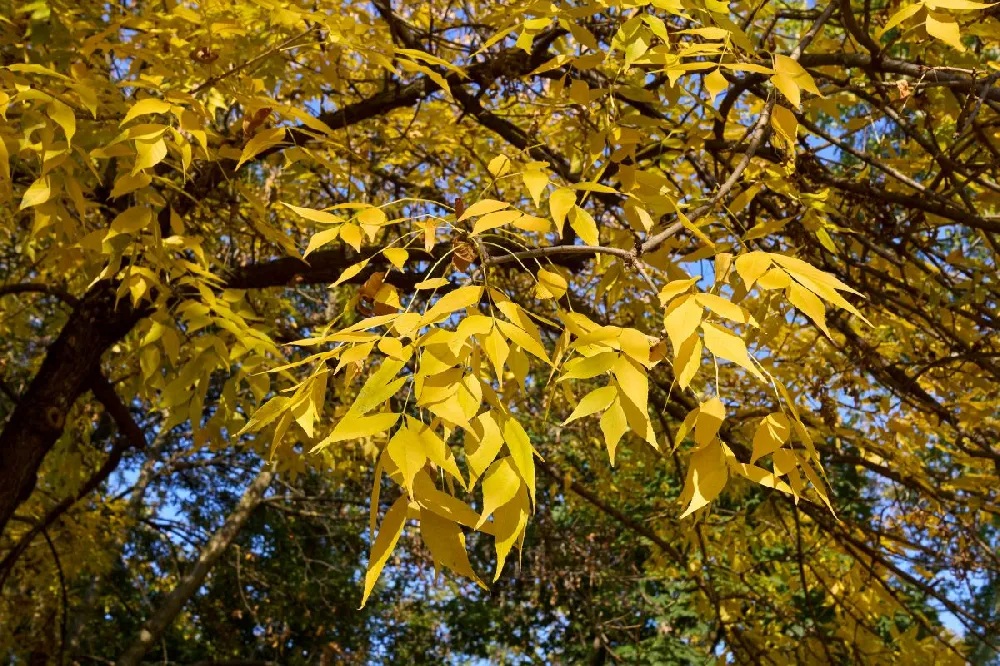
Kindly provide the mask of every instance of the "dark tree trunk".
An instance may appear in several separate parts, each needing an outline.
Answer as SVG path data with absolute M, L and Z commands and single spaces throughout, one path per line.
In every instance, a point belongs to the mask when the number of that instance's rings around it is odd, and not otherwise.
M 80 396 L 87 391 L 93 378 L 99 370 L 101 358 L 105 351 L 129 332 L 143 316 L 143 312 L 134 310 L 127 296 L 115 304 L 116 291 L 115 284 L 109 281 L 100 281 L 90 289 L 73 312 L 57 339 L 49 348 L 41 367 L 18 403 L 0 436 L 0 533 L 4 529 L 17 507 L 29 497 L 35 486 L 38 468 L 62 433 L 69 411 Z

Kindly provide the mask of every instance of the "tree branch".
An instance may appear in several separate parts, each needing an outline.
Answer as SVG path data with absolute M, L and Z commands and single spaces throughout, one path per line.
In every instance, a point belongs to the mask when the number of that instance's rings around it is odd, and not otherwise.
M 134 641 L 116 662 L 116 666 L 138 666 L 146 652 L 157 642 L 189 599 L 201 586 L 207 575 L 239 533 L 252 513 L 260 504 L 267 489 L 274 477 L 273 472 L 261 470 L 248 486 L 236 507 L 219 529 L 204 546 L 192 568 L 181 579 L 144 623 Z

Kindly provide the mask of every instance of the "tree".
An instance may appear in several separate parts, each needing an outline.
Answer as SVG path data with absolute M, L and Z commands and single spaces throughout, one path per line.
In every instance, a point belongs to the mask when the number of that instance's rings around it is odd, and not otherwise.
M 997 6 L 968 0 L 822 4 L 802 9 L 776 3 L 658 0 L 649 2 L 295 3 L 253 2 L 150 5 L 44 1 L 13 7 L 2 26 L 0 193 L 3 203 L 3 429 L 0 435 L 0 576 L 18 589 L 4 602 L 34 643 L 19 659 L 44 659 L 67 646 L 69 608 L 83 604 L 74 582 L 109 570 L 142 517 L 143 491 L 131 502 L 110 494 L 131 472 L 225 455 L 263 460 L 282 478 L 322 475 L 330 484 L 368 483 L 370 555 L 358 596 L 363 607 L 398 546 L 424 550 L 458 595 L 504 586 L 532 545 L 532 524 L 564 510 L 595 525 L 632 560 L 592 557 L 650 578 L 625 605 L 642 619 L 629 631 L 601 617 L 600 584 L 587 621 L 573 625 L 593 659 L 709 659 L 723 651 L 735 662 L 956 662 L 996 654 L 999 502 L 997 283 L 1000 97 L 994 65 L 1000 30 Z M 567 570 L 524 567 L 521 575 L 560 576 Z M 574 523 L 540 533 L 581 535 Z M 100 557 L 79 558 L 88 543 Z

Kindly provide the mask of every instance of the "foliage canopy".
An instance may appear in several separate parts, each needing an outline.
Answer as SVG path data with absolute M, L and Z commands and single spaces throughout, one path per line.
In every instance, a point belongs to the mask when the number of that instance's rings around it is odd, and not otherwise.
M 535 620 L 583 636 L 583 652 L 549 646 L 567 656 L 655 663 L 962 663 L 996 654 L 998 627 L 1000 484 L 997 243 L 1000 236 L 1000 10 L 973 0 L 807 4 L 707 0 L 350 2 L 263 0 L 113 4 L 40 0 L 9 5 L 0 21 L 0 299 L 3 431 L 0 435 L 0 614 L 15 663 L 95 654 L 128 665 L 168 638 L 174 660 L 240 656 L 258 641 L 253 656 L 301 664 L 324 643 L 323 659 L 375 659 L 357 646 L 412 589 L 382 585 L 432 562 L 441 582 L 421 593 L 441 603 L 402 620 L 441 622 L 466 642 L 460 654 L 531 660 L 538 655 L 486 629 Z M 221 566 L 194 614 L 178 615 L 231 547 L 252 568 L 255 584 Z M 140 603 L 124 620 L 135 641 L 99 637 L 99 598 L 106 609 Z M 169 503 L 201 536 L 171 552 L 183 536 L 149 537 Z M 243 622 L 244 645 L 208 637 L 226 614 Z M 326 603 L 351 622 L 314 622 L 295 599 Z M 566 583 L 580 557 L 607 579 L 575 589 Z M 271 619 L 229 607 L 249 586 Z M 510 580 L 563 590 L 544 603 Z M 339 523 L 317 497 L 343 504 Z M 312 598 L 312 579 L 335 590 Z

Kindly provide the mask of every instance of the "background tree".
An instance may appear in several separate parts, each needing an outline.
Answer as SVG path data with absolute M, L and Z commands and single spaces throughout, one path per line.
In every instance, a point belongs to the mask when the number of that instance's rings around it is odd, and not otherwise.
M 148 646 L 164 661 L 460 661 L 464 659 L 667 662 L 942 663 L 996 659 L 1000 451 L 997 418 L 998 75 L 994 72 L 999 34 L 996 6 L 971 0 L 818 4 L 660 0 L 640 2 L 287 3 L 262 1 L 154 5 L 48 1 L 6 6 L 0 26 L 0 198 L 2 206 L 0 509 L 3 640 L 14 662 L 139 659 Z

